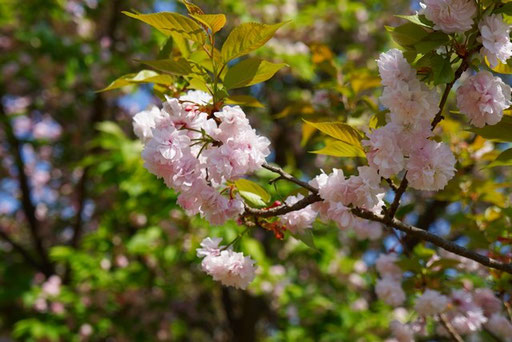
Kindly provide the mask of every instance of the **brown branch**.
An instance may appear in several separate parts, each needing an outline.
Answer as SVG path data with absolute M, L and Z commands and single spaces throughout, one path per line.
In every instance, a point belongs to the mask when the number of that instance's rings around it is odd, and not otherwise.
M 439 314 L 438 317 L 444 328 L 446 329 L 450 336 L 453 341 L 460 342 L 464 342 L 464 341 L 460 335 L 459 335 L 451 324 L 445 316 L 444 314 Z
M 284 204 L 273 208 L 263 209 L 259 209 L 251 208 L 247 207 L 245 213 L 242 215 L 247 216 L 253 216 L 265 218 L 283 215 L 291 212 L 300 210 L 305 208 L 309 205 L 323 200 L 318 194 L 310 194 L 297 202 L 291 206 L 288 206 Z
M 28 264 L 29 264 L 34 267 L 37 271 L 43 271 L 44 274 L 44 269 L 33 257 L 28 251 L 19 244 L 12 239 L 11 238 L 4 230 L 4 229 L 0 227 L 0 237 L 4 240 L 26 260 Z M 51 274 L 47 274 L 45 275 L 49 275 Z
M 22 154 L 22 146 L 18 139 L 15 135 L 8 116 L 5 111 L 2 105 L 0 103 L 0 120 L 2 124 L 15 161 L 19 186 L 21 193 L 21 201 L 24 214 L 27 220 L 30 233 L 34 246 L 42 262 L 41 266 L 47 276 L 53 273 L 53 266 L 49 260 L 48 256 L 43 244 L 43 240 L 40 234 L 40 225 L 35 213 L 35 207 L 32 202 L 31 191 L 29 184 L 29 179 L 25 171 L 25 166 Z
M 408 185 L 408 181 L 406 177 L 407 175 L 407 171 L 404 175 L 399 187 L 398 188 L 395 192 L 394 200 L 387 211 L 387 216 L 392 219 L 395 215 L 400 203 L 401 198 L 403 194 L 406 190 Z
M 285 172 L 285 171 L 278 167 L 272 166 L 268 164 L 263 164 L 262 168 L 264 168 L 280 175 L 281 176 L 275 180 L 283 179 L 294 183 L 308 190 L 313 193 L 317 193 L 319 191 L 310 185 L 306 182 L 300 180 Z
M 456 254 L 475 261 L 485 266 L 506 272 L 512 274 L 512 263 L 503 263 L 467 249 L 450 241 L 446 240 L 439 236 L 417 227 L 406 224 L 394 218 L 390 219 L 382 215 L 375 214 L 363 209 L 355 208 L 351 211 L 356 216 L 376 222 L 379 222 L 408 234 L 429 242 L 439 247 Z

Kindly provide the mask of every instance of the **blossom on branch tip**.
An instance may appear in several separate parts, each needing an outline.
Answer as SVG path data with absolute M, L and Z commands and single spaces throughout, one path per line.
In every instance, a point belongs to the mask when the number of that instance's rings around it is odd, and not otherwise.
M 400 282 L 394 279 L 389 277 L 384 277 L 386 278 L 378 279 L 375 288 L 376 293 L 379 299 L 383 300 L 386 303 L 395 307 L 401 305 L 405 300 L 405 294 L 401 286 Z
M 450 149 L 446 144 L 437 142 L 430 140 L 425 140 L 424 146 L 411 155 L 407 163 L 407 179 L 411 187 L 420 190 L 431 191 L 435 191 L 443 189 L 451 178 L 455 175 L 455 166 L 456 160 Z
M 473 19 L 477 12 L 477 8 L 473 0 L 424 0 L 420 4 L 422 8 L 420 13 L 425 15 L 427 19 L 431 20 L 435 24 L 434 29 L 442 31 L 449 34 L 452 33 L 461 33 L 469 30 L 473 25 Z
M 214 238 L 206 238 L 201 243 L 201 248 L 197 249 L 197 255 L 204 258 L 201 265 L 203 270 L 215 280 L 220 282 L 226 286 L 232 286 L 241 289 L 245 289 L 248 285 L 254 279 L 256 270 L 255 263 L 250 257 L 246 256 L 239 252 L 235 252 L 230 249 L 222 250 L 223 246 L 218 247 L 222 239 Z
M 477 127 L 484 127 L 486 124 L 491 125 L 497 124 L 502 119 L 503 111 L 512 104 L 511 97 L 511 87 L 503 82 L 501 78 L 493 76 L 489 71 L 481 71 L 476 74 L 468 77 L 464 82 L 457 90 L 457 105 L 462 113 L 470 119 L 470 123 Z
M 407 325 L 402 323 L 397 320 L 393 320 L 390 324 L 390 329 L 393 336 L 398 342 L 414 342 L 414 333 L 412 329 Z
M 480 21 L 479 26 L 482 44 L 481 54 L 486 57 L 491 67 L 493 68 L 497 66 L 499 61 L 506 64 L 508 59 L 512 56 L 512 43 L 510 40 L 510 32 L 511 26 L 505 22 L 504 22 L 502 14 L 494 14 L 490 15 L 487 15 Z

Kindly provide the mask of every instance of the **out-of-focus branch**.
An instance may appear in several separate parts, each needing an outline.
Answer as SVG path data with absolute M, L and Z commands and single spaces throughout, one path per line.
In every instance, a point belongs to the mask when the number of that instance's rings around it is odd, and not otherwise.
M 444 314 L 439 314 L 438 317 L 443 326 L 447 331 L 453 341 L 460 342 L 465 342 L 462 338 L 456 331 L 452 325 L 445 316 Z
M 28 264 L 29 264 L 33 267 L 38 271 L 44 271 L 44 269 L 33 257 L 25 248 L 13 240 L 5 231 L 3 227 L 0 227 L 0 237 L 4 240 L 26 260 Z
M 53 273 L 53 266 L 49 260 L 48 256 L 43 243 L 42 237 L 40 234 L 40 225 L 35 213 L 35 207 L 32 202 L 31 193 L 28 176 L 25 171 L 25 164 L 22 155 L 22 146 L 18 139 L 15 135 L 9 118 L 4 109 L 2 104 L 0 104 L 0 119 L 14 158 L 19 186 L 21 193 L 21 199 L 23 211 L 28 223 L 30 234 L 35 248 L 41 260 L 42 264 L 41 266 L 43 271 L 47 276 Z

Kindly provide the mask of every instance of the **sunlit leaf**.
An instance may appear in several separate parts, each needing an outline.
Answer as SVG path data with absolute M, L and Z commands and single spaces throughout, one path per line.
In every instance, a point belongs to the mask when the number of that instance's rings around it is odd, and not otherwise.
M 200 7 L 186 0 L 181 0 L 181 1 L 185 6 L 187 8 L 187 12 L 192 15 L 200 15 L 204 14 L 204 13 Z
M 495 125 L 488 125 L 481 128 L 471 128 L 470 131 L 475 133 L 487 139 L 501 141 L 512 141 L 512 116 L 503 116 L 501 121 Z
M 311 229 L 306 229 L 301 233 L 292 234 L 292 236 L 296 239 L 302 241 L 305 245 L 315 250 L 317 250 L 317 248 L 314 241 L 314 237 L 313 233 Z
M 141 83 L 155 83 L 164 85 L 168 85 L 173 84 L 174 80 L 171 76 L 158 74 L 157 72 L 150 70 L 143 70 L 137 73 L 133 73 L 122 76 L 114 81 L 108 86 L 98 91 L 98 92 L 102 92 L 116 89 L 124 87 L 129 85 Z
M 486 167 L 490 167 L 489 168 L 501 166 L 512 166 L 512 148 L 511 148 L 504 151 L 491 163 Z
M 257 58 L 248 58 L 228 69 L 228 70 L 224 78 L 224 84 L 227 89 L 231 89 L 250 86 L 259 83 L 263 82 L 269 79 L 278 71 L 286 65 L 282 63 L 273 63 Z
M 356 95 L 362 91 L 378 87 L 381 85 L 381 81 L 379 77 L 367 73 L 361 72 L 357 72 L 350 75 L 350 83 L 354 92 Z
M 266 205 L 266 202 L 269 202 L 271 198 L 270 194 L 267 193 L 266 190 L 256 183 L 246 179 L 239 179 L 234 182 L 241 196 L 252 205 L 260 207 Z
M 245 23 L 234 28 L 230 33 L 223 45 L 221 50 L 221 54 L 224 61 L 226 63 L 236 58 L 243 56 L 264 45 L 275 33 L 279 28 L 285 24 L 284 22 L 271 25 L 256 23 Z
M 429 20 L 423 15 L 416 14 L 414 15 L 395 15 L 395 16 L 409 21 L 417 25 L 423 26 L 428 28 L 432 28 L 435 24 Z
M 201 23 L 206 26 L 211 30 L 212 34 L 214 34 L 219 31 L 223 28 L 226 22 L 226 16 L 223 14 L 195 14 L 197 15 L 192 15 L 190 16 L 197 20 Z
M 154 27 L 167 36 L 174 34 L 178 34 L 186 38 L 204 45 L 206 39 L 206 35 L 204 30 L 198 23 L 191 19 L 180 14 L 171 12 L 163 12 L 147 14 L 139 14 L 123 11 L 124 14 L 130 17 L 140 20 Z
M 223 101 L 227 104 L 234 105 L 246 106 L 251 107 L 262 108 L 265 106 L 255 98 L 251 96 L 247 95 L 233 95 L 228 97 Z
M 490 64 L 487 58 L 488 57 L 485 57 L 485 61 L 488 67 L 490 68 L 495 72 L 503 74 L 512 74 L 512 59 L 509 59 L 506 64 L 503 63 L 499 61 L 497 66 L 493 68 L 491 68 Z
M 332 156 L 339 157 L 359 157 L 366 158 L 365 153 L 362 148 L 347 143 L 342 141 L 336 140 L 328 140 L 325 147 L 319 150 L 313 151 L 309 151 L 312 153 Z
M 393 40 L 398 44 L 404 47 L 409 47 L 420 41 L 428 35 L 428 33 L 424 27 L 423 27 L 410 22 L 404 24 L 397 27 L 392 27 L 386 26 L 386 29 L 390 34 Z
M 193 72 L 192 67 L 186 59 L 182 58 L 178 58 L 176 59 L 168 59 L 156 60 L 140 61 L 140 63 L 147 65 L 155 69 L 168 73 L 175 75 L 183 76 L 191 74 Z
M 356 129 L 347 124 L 340 122 L 312 122 L 304 120 L 307 124 L 312 126 L 324 133 L 336 139 L 359 148 L 362 150 L 360 140 L 362 139 L 363 135 Z

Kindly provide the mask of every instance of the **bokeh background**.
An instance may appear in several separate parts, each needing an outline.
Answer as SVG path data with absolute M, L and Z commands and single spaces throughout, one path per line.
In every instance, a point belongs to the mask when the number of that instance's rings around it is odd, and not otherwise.
M 140 156 L 141 146 L 132 133 L 131 116 L 160 100 L 153 95 L 151 85 L 133 86 L 110 92 L 96 92 L 121 75 L 144 69 L 136 60 L 153 59 L 162 54 L 166 38 L 147 25 L 124 16 L 120 11 L 133 9 L 145 13 L 159 11 L 186 12 L 183 4 L 168 0 L 0 0 L 0 244 L 0 335 L 4 341 L 379 341 L 387 339 L 389 319 L 408 315 L 376 301 L 373 289 L 376 275 L 369 270 L 380 250 L 398 248 L 395 236 L 371 242 L 323 224 L 315 225 L 315 250 L 288 236 L 282 242 L 270 232 L 257 231 L 243 239 L 240 248 L 255 259 L 259 267 L 257 278 L 246 292 L 222 287 L 203 273 L 194 250 L 205 236 L 222 236 L 229 242 L 242 228 L 233 222 L 221 227 L 211 227 L 202 219 L 185 216 L 175 203 L 175 194 L 144 169 Z M 369 113 L 377 110 L 378 80 L 375 61 L 379 53 L 393 46 L 383 26 L 404 22 L 392 15 L 412 13 L 419 5 L 408 0 L 274 0 L 195 1 L 207 13 L 226 13 L 229 24 L 219 33 L 221 41 L 239 23 L 249 21 L 272 23 L 292 19 L 258 54 L 290 65 L 268 82 L 243 91 L 263 102 L 265 108 L 245 108 L 255 128 L 272 139 L 272 160 L 306 179 L 315 175 L 320 167 L 340 166 L 340 160 L 307 153 L 322 141 L 301 125 L 301 117 L 366 123 Z M 423 194 L 408 195 L 399 216 L 407 215 L 409 222 L 446 234 L 451 219 L 455 223 L 461 206 L 448 204 L 449 197 L 428 200 Z M 490 202 L 505 203 L 505 194 L 490 189 Z M 281 182 L 275 192 L 285 197 L 293 188 Z M 361 162 L 346 160 L 343 166 L 352 170 Z M 268 180 L 273 176 L 262 171 L 259 179 Z

